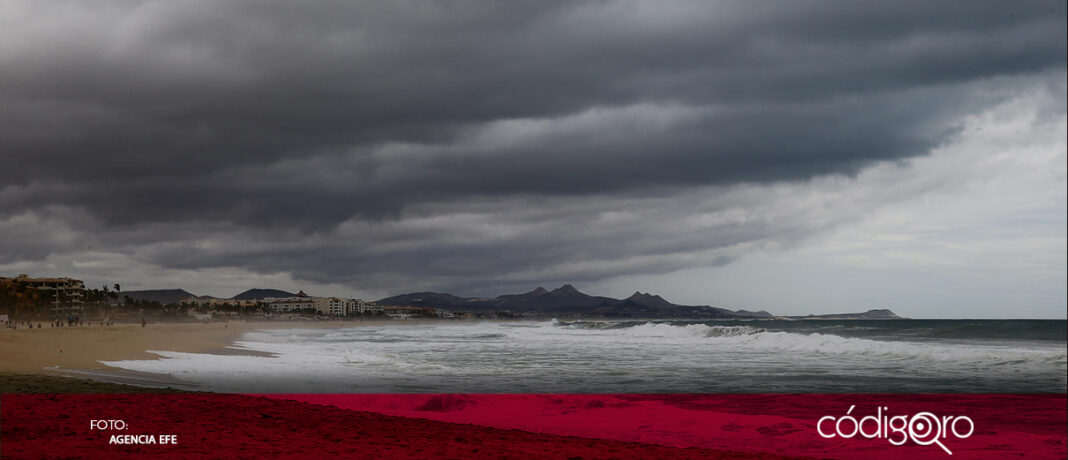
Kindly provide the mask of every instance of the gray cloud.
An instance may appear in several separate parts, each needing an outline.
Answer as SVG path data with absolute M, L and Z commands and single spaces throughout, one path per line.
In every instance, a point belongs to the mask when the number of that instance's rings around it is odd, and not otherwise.
M 0 12 L 0 224 L 13 228 L 0 248 L 0 263 L 33 260 L 76 248 L 105 249 L 167 268 L 240 267 L 263 273 L 283 270 L 310 281 L 359 285 L 410 282 L 471 289 L 488 279 L 525 285 L 542 280 L 593 280 L 624 273 L 653 273 L 717 263 L 743 254 L 747 246 L 800 240 L 822 228 L 774 211 L 776 203 L 746 202 L 737 190 L 861 171 L 874 163 L 914 158 L 955 139 L 966 116 L 1043 85 L 1061 94 L 1050 115 L 1064 114 L 1065 20 L 1064 4 L 825 2 L 782 5 L 690 2 L 604 2 L 327 4 L 182 2 L 129 4 L 7 4 Z M 670 228 L 685 216 L 743 207 L 768 211 L 760 220 Z M 637 212 L 631 206 L 661 208 L 662 212 L 615 224 L 597 217 Z M 53 235 L 35 240 L 31 228 Z

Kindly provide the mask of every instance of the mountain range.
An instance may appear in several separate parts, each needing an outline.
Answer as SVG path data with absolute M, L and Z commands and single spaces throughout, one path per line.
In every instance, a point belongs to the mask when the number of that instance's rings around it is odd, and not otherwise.
M 551 291 L 542 287 L 520 294 L 503 295 L 492 298 L 465 298 L 446 293 L 426 292 L 411 293 L 380 299 L 375 303 L 384 305 L 427 307 L 457 311 L 483 312 L 507 310 L 515 312 L 534 312 L 546 314 L 566 313 L 577 314 L 594 314 L 609 317 L 697 317 L 707 318 L 772 317 L 767 311 L 750 312 L 744 310 L 734 311 L 718 307 L 682 305 L 672 303 L 657 295 L 638 292 L 624 299 L 587 295 L 568 283 Z
M 531 312 L 542 314 L 568 314 L 626 318 L 674 317 L 679 318 L 773 318 L 777 317 L 766 311 L 732 310 L 704 305 L 695 306 L 675 304 L 656 294 L 637 292 L 624 299 L 587 295 L 570 284 L 551 290 L 539 287 L 526 293 L 501 295 L 493 298 L 466 298 L 447 293 L 431 292 L 408 293 L 376 300 L 377 305 L 425 307 L 455 311 L 480 312 L 509 311 L 514 313 Z M 183 289 L 161 289 L 157 290 L 123 291 L 121 295 L 132 299 L 169 304 L 178 303 L 183 299 L 197 296 Z M 800 316 L 787 316 L 791 319 L 901 319 L 888 309 L 873 309 L 863 313 L 850 313 Z M 274 289 L 253 288 L 233 296 L 228 300 L 253 300 L 257 299 L 293 297 L 298 295 L 287 291 Z
M 155 290 L 145 290 L 123 291 L 119 293 L 123 297 L 128 297 L 133 300 L 138 301 L 158 302 L 162 304 L 177 304 L 183 299 L 194 297 L 214 298 L 210 296 L 198 296 L 183 289 L 157 289 Z M 249 289 L 230 298 L 227 300 L 252 300 L 266 298 L 277 298 L 294 297 L 296 294 L 281 290 L 273 289 L 263 289 L 256 288 Z
M 119 294 L 122 297 L 127 297 L 135 301 L 158 302 L 162 304 L 169 304 L 178 303 L 182 298 L 196 297 L 195 295 L 183 289 L 157 289 L 155 290 L 146 290 L 120 291 Z

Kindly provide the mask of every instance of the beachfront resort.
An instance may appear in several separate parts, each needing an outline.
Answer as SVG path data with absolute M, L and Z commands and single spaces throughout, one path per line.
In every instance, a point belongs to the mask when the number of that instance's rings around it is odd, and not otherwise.
M 32 277 L 25 273 L 12 277 L 0 277 L 0 324 L 9 326 L 21 321 L 45 321 L 51 324 L 64 323 L 71 325 L 87 321 L 110 323 L 115 321 L 136 322 L 144 320 L 201 321 L 240 319 L 263 320 L 315 320 L 345 318 L 373 318 L 396 319 L 421 318 L 453 318 L 458 316 L 448 311 L 424 307 L 382 305 L 356 298 L 310 296 L 301 291 L 294 295 L 286 296 L 254 295 L 255 292 L 283 292 L 275 291 L 251 290 L 232 298 L 220 298 L 208 296 L 187 296 L 175 299 L 155 298 L 143 292 L 123 294 L 120 284 L 106 285 L 99 289 L 87 288 L 82 280 L 66 277 Z

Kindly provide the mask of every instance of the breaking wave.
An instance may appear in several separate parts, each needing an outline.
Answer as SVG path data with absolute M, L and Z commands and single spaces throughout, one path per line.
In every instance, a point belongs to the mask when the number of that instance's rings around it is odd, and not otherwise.
M 229 392 L 431 392 L 624 392 L 1063 392 L 1067 384 L 1068 348 L 1063 341 L 916 338 L 917 326 L 898 334 L 884 332 L 900 325 L 839 325 L 813 321 L 785 325 L 769 322 L 629 321 L 553 321 L 547 322 L 444 322 L 428 324 L 371 324 L 334 330 L 267 330 L 247 333 L 231 347 L 234 353 L 210 354 L 157 351 L 160 359 L 113 361 L 104 364 L 132 371 L 166 375 L 194 386 Z M 866 335 L 875 328 L 882 335 Z
M 913 359 L 930 361 L 982 363 L 991 365 L 1032 363 L 1042 365 L 1068 363 L 1068 348 L 1056 349 L 1045 348 L 1035 349 L 1023 346 L 1014 346 L 955 343 L 897 341 L 846 337 L 831 334 L 772 331 L 760 327 L 695 324 L 678 325 L 665 323 L 645 322 L 615 328 L 591 322 L 566 324 L 557 322 L 553 325 L 576 329 L 597 330 L 647 342 L 652 340 L 714 347 L 726 351 L 761 353 L 778 353 L 837 356 L 848 355 L 878 359 Z

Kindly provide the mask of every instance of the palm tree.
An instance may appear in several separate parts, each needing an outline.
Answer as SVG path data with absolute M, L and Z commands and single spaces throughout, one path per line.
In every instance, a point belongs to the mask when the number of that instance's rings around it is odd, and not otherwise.
M 103 294 L 103 301 L 105 304 L 105 322 L 110 322 L 111 304 L 110 299 L 112 295 L 107 285 L 106 284 L 102 286 Z

